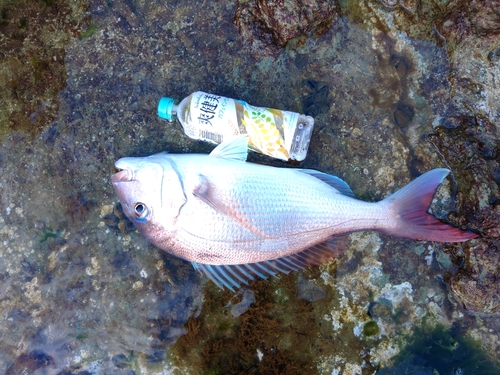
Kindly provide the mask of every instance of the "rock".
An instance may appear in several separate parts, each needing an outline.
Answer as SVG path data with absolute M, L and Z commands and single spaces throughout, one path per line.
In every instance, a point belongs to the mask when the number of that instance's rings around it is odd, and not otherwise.
M 239 31 L 247 43 L 254 44 L 256 53 L 262 47 L 270 47 L 274 46 L 285 47 L 290 40 L 303 36 L 307 37 L 311 32 L 316 35 L 321 35 L 329 29 L 333 20 L 338 14 L 336 1 L 332 0 L 323 1 L 307 0 L 286 0 L 276 1 L 255 0 L 251 1 L 239 1 L 233 20 Z
M 247 311 L 251 304 L 255 302 L 255 296 L 253 291 L 249 289 L 243 288 L 236 293 L 226 305 L 225 308 L 230 308 L 231 314 L 234 318 L 239 316 L 243 314 Z M 233 299 L 240 296 L 241 296 L 241 301 L 237 303 L 233 304 Z

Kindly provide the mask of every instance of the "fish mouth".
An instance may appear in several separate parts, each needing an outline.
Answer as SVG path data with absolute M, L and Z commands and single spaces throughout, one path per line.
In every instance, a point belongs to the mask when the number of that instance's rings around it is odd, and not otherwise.
M 127 182 L 131 181 L 133 177 L 133 173 L 131 170 L 127 169 L 123 169 L 111 176 L 111 180 L 113 184 L 121 182 Z

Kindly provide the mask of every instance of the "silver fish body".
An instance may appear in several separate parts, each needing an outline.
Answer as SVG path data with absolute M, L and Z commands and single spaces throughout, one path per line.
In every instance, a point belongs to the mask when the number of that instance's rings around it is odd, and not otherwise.
M 209 155 L 190 154 L 184 155 L 163 153 L 142 158 L 121 158 L 115 165 L 120 171 L 111 178 L 125 213 L 143 235 L 159 248 L 193 263 L 221 286 L 233 287 L 247 282 L 257 276 L 262 277 L 281 271 L 285 272 L 324 262 L 341 253 L 346 245 L 346 233 L 362 230 L 376 230 L 402 237 L 440 241 L 464 241 L 477 235 L 446 225 L 425 212 L 437 187 L 448 173 L 447 169 L 437 169 L 429 172 L 386 199 L 376 203 L 370 203 L 357 200 L 346 183 L 336 177 L 313 170 L 272 167 L 246 163 L 247 141 L 241 136 L 222 144 Z

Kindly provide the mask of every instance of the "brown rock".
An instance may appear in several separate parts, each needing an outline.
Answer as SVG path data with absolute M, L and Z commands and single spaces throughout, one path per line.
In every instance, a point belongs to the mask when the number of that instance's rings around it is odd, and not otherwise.
M 276 0 L 272 1 L 258 0 L 251 1 L 239 1 L 233 20 L 243 38 L 249 43 L 261 42 L 266 46 L 274 46 L 285 47 L 290 40 L 302 36 L 306 36 L 311 32 L 320 35 L 324 34 L 329 28 L 333 20 L 338 14 L 336 1 L 332 0 L 325 1 L 305 0 Z

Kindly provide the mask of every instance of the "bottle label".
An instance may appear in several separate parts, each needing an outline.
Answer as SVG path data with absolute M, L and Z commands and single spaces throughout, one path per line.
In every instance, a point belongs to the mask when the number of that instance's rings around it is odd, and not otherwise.
M 249 134 L 249 147 L 266 155 L 285 160 L 294 159 L 300 161 L 305 158 L 314 123 L 314 118 L 292 112 L 254 106 L 242 101 L 202 92 L 194 92 L 186 106 L 184 131 L 192 138 L 216 143 L 220 143 L 237 135 L 244 134 Z

